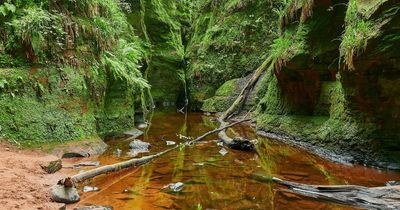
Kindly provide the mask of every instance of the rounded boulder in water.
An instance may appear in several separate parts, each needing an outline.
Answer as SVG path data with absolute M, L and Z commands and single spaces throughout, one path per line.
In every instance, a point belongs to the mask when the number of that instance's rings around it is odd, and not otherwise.
M 61 203 L 70 204 L 75 203 L 80 201 L 80 197 L 78 192 L 76 188 L 72 187 L 66 187 L 62 185 L 54 185 L 50 190 L 52 200 L 56 202 Z

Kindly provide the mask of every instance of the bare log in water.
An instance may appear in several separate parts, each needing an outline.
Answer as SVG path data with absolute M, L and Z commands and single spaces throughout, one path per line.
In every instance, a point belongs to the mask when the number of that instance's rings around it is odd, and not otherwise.
M 336 185 L 332 186 L 326 185 L 311 185 L 303 184 L 287 181 L 274 177 L 273 176 L 273 181 L 277 183 L 288 187 L 288 189 L 283 191 L 297 194 L 317 199 L 322 199 L 331 202 L 347 205 L 365 208 L 370 209 L 400 209 L 400 186 L 384 187 L 376 187 L 370 188 L 361 186 L 353 185 Z
M 143 165 L 150 162 L 156 158 L 161 156 L 180 147 L 182 145 L 176 145 L 176 146 L 156 154 L 139 158 L 134 158 L 127 161 L 116 163 L 117 164 L 108 165 L 97 168 L 83 172 L 59 181 L 58 184 L 67 187 L 72 187 L 76 184 L 103 174 L 120 171 L 120 170 Z M 242 120 L 237 122 L 236 122 L 208 132 L 202 135 L 191 141 L 184 143 L 184 145 L 192 145 L 204 139 L 208 136 L 217 133 L 222 130 L 244 122 L 249 121 L 250 120 Z

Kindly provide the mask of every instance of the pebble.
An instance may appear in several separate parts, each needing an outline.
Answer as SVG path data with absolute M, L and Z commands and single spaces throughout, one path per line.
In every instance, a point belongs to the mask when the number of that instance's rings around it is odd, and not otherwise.
M 85 187 L 84 185 L 83 192 L 86 192 L 99 191 L 100 189 L 96 187 L 86 186 Z
M 176 192 L 178 192 L 182 190 L 184 186 L 184 183 L 180 182 L 176 182 L 178 183 L 172 183 L 163 187 L 163 189 L 168 188 L 173 191 Z
M 169 145 L 167 146 L 171 145 L 175 145 L 177 143 L 173 141 L 166 141 L 166 145 Z
M 229 153 L 228 152 L 225 148 L 223 148 L 218 152 L 223 156 L 224 156 Z

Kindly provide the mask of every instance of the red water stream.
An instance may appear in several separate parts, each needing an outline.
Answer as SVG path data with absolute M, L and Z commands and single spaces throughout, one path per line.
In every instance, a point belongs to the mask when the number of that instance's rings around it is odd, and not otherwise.
M 258 138 L 260 143 L 258 147 L 260 156 L 253 152 L 244 152 L 227 149 L 229 153 L 224 156 L 219 153 L 222 147 L 212 140 L 216 140 L 218 136 L 211 136 L 204 142 L 196 146 L 186 147 L 168 154 L 143 167 L 131 169 L 98 177 L 83 185 L 99 187 L 101 191 L 82 193 L 81 202 L 70 207 L 89 205 L 107 205 L 119 210 L 130 209 L 353 209 L 353 208 L 306 198 L 279 191 L 282 187 L 272 183 L 262 183 L 251 178 L 253 173 L 274 176 L 293 181 L 310 184 L 352 184 L 368 186 L 381 186 L 391 180 L 400 180 L 400 172 L 381 171 L 357 165 L 345 165 L 331 162 L 311 154 L 303 150 L 269 139 L 256 136 L 254 130 L 245 124 L 234 128 L 234 132 L 251 139 Z M 186 117 L 182 114 L 171 112 L 155 113 L 145 135 L 138 138 L 152 144 L 150 154 L 172 147 L 166 145 L 166 140 L 182 142 L 176 134 L 196 137 L 216 127 L 213 117 L 194 113 L 190 114 Z M 122 138 L 107 141 L 110 146 L 105 154 L 90 159 L 100 161 L 102 165 L 109 164 L 129 159 L 126 154 L 129 150 L 129 142 Z M 184 188 L 180 193 L 174 193 L 162 189 L 168 183 L 184 182 Z M 121 157 L 116 157 L 113 153 L 117 148 L 123 151 Z M 77 172 L 81 169 L 72 172 Z

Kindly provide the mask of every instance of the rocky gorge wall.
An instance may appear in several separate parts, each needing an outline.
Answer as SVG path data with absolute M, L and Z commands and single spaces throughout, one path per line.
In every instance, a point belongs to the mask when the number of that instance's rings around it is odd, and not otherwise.
M 274 5 L 279 12 L 277 35 L 266 52 L 270 55 L 274 68 L 270 69 L 259 81 L 254 91 L 260 93 L 249 97 L 258 100 L 256 115 L 258 129 L 271 134 L 277 134 L 299 144 L 305 144 L 322 148 L 339 155 L 350 156 L 347 161 L 364 163 L 394 169 L 399 169 L 399 102 L 399 53 L 394 50 L 400 43 L 398 38 L 399 4 L 395 1 L 289 1 L 285 4 Z M 233 95 L 240 90 L 231 85 L 237 80 L 227 81 L 217 92 L 215 96 L 204 101 L 202 111 L 223 111 L 227 105 L 218 103 L 221 98 Z
M 9 2 L 0 4 L 0 109 L 0 136 L 16 143 L 31 144 L 72 140 L 119 134 L 134 126 L 135 116 L 142 115 L 154 106 L 158 108 L 184 106 L 186 95 L 184 91 L 186 79 L 185 74 L 185 60 L 184 56 L 188 30 L 191 20 L 190 1 L 158 0 L 124 1 L 100 0 L 75 2 L 62 0 L 50 1 L 21 0 L 13 3 Z M 140 116 L 136 121 L 142 121 Z
M 185 98 L 189 98 L 191 109 L 209 112 L 221 112 L 229 107 L 255 69 L 265 61 L 269 64 L 259 81 L 247 100 L 244 109 L 253 111 L 258 129 L 268 133 L 287 137 L 293 142 L 315 146 L 338 154 L 345 153 L 351 156 L 351 161 L 399 169 L 399 127 L 400 115 L 399 44 L 399 3 L 394 0 L 328 0 L 318 1 L 306 0 L 296 1 L 226 0 L 183 1 L 165 0 L 115 1 L 111 0 L 73 1 L 62 0 L 37 2 L 25 0 L 14 4 L 7 3 L 0 6 L 0 136 L 15 142 L 25 144 L 56 142 L 117 134 L 132 127 L 135 122 L 135 115 L 145 112 L 152 106 L 182 108 Z
M 140 108 L 141 92 L 148 87 L 147 83 L 142 77 L 139 68 L 144 52 L 141 42 L 134 34 L 133 30 L 126 18 L 124 12 L 129 12 L 130 8 L 126 8 L 113 1 L 104 0 L 74 2 L 61 0 L 36 2 L 28 1 L 6 2 L 1 5 L 0 28 L 0 137 L 21 145 L 28 146 L 108 136 L 122 132 L 134 126 L 135 109 Z

